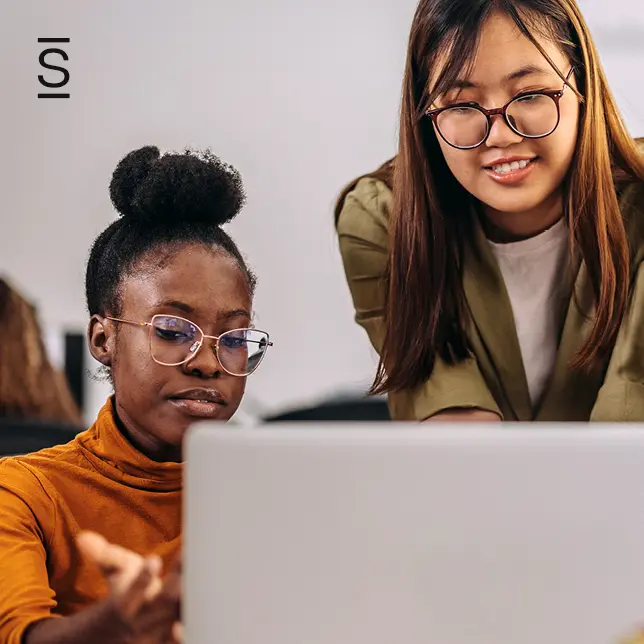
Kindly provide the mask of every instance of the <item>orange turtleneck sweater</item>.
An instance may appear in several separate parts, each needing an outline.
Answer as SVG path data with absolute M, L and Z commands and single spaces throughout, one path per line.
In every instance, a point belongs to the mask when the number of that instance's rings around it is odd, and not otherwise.
M 167 565 L 178 553 L 181 536 L 181 509 L 182 465 L 178 463 L 156 463 L 138 452 L 120 433 L 114 420 L 113 403 L 111 398 L 101 410 L 95 423 L 69 443 L 25 456 L 0 459 L 0 643 L 19 644 L 28 625 L 43 618 L 71 615 L 106 597 L 107 588 L 97 568 L 83 560 L 75 545 L 75 538 L 80 531 L 87 529 L 101 533 L 109 541 L 142 554 L 159 554 Z

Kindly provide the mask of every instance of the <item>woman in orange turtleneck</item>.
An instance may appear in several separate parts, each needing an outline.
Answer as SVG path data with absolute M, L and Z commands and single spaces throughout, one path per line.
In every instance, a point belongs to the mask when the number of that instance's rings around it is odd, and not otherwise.
M 116 168 L 110 188 L 111 200 L 121 216 L 94 241 L 87 269 L 86 292 L 90 317 L 88 337 L 91 355 L 109 370 L 114 390 L 92 427 L 67 444 L 30 455 L 0 460 L 0 642 L 8 644 L 58 644 L 116 642 L 170 642 L 179 613 L 179 555 L 181 535 L 182 439 L 190 423 L 199 418 L 229 420 L 241 402 L 247 376 L 257 367 L 270 343 L 266 334 L 251 328 L 251 307 L 255 279 L 232 240 L 220 227 L 236 215 L 244 199 L 240 176 L 211 154 L 160 154 L 155 147 L 146 147 L 128 154 Z

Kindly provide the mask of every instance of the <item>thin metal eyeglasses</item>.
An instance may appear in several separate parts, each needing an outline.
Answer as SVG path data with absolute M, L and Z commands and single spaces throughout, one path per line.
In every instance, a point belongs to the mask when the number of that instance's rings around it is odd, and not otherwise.
M 550 90 L 528 91 L 519 94 L 511 99 L 502 107 L 489 110 L 474 102 L 463 102 L 439 108 L 426 110 L 425 114 L 431 118 L 439 134 L 447 144 L 454 148 L 464 150 L 477 148 L 485 142 L 490 134 L 493 116 L 501 115 L 510 129 L 523 138 L 537 139 L 546 137 L 554 132 L 560 121 L 560 112 L 559 101 L 563 95 L 574 67 L 572 67 L 565 78 L 565 82 L 561 90 Z
M 177 316 L 157 314 L 153 316 L 149 322 L 142 322 L 107 316 L 107 320 L 149 328 L 149 346 L 152 359 L 159 364 L 165 366 L 179 366 L 194 358 L 207 339 L 211 340 L 217 360 L 224 371 L 232 376 L 245 377 L 254 372 L 262 361 L 268 348 L 273 345 L 267 332 L 252 328 L 241 328 L 227 331 L 218 336 L 206 335 L 200 327 L 188 319 Z

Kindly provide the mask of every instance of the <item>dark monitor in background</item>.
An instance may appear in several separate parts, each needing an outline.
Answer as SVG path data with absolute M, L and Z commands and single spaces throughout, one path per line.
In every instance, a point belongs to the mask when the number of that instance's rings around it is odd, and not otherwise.
M 64 371 L 74 399 L 80 410 L 84 410 L 85 396 L 85 338 L 84 334 L 73 332 L 66 332 L 64 336 Z

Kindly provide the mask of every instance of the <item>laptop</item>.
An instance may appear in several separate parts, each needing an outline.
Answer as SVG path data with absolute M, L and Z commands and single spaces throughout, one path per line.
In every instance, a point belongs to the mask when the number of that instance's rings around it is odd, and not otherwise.
M 597 426 L 577 425 L 432 426 L 393 424 L 287 424 L 241 429 L 208 424 L 195 426 L 187 438 L 184 547 L 185 595 L 183 613 L 188 644 L 613 644 L 628 641 L 644 622 L 644 425 Z

